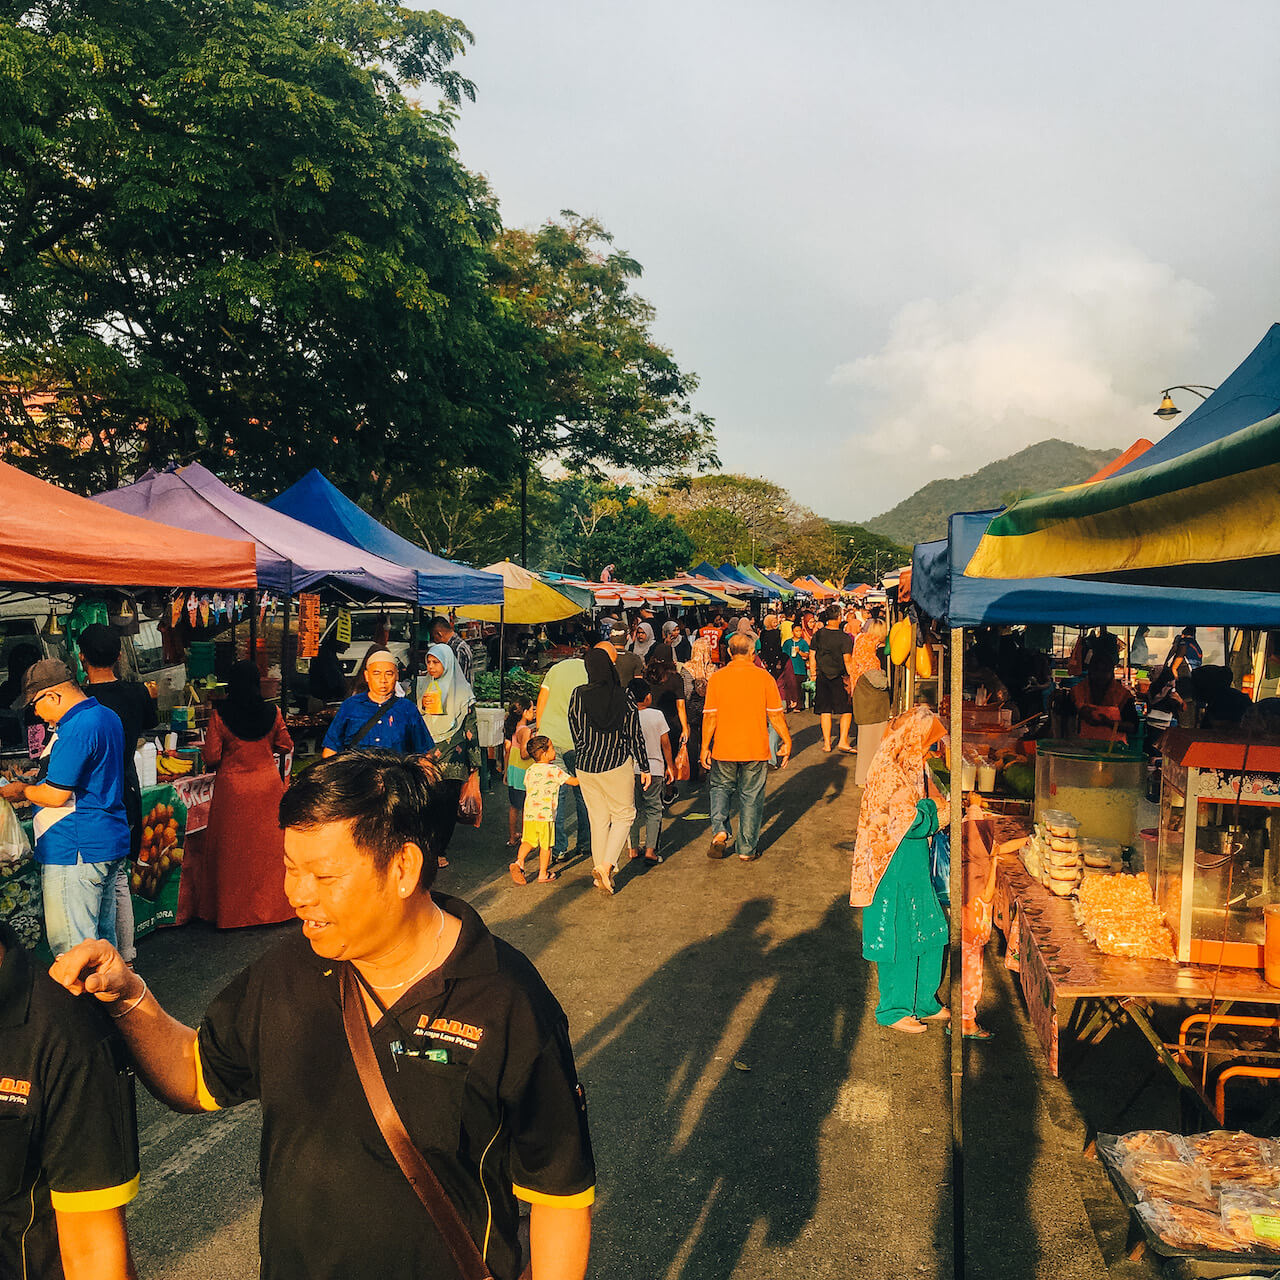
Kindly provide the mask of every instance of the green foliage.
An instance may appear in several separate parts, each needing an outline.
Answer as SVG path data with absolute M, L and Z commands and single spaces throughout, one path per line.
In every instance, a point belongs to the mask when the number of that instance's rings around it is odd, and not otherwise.
M 590 534 L 582 540 L 579 557 L 583 572 L 589 578 L 596 579 L 607 565 L 614 564 L 616 579 L 626 582 L 643 582 L 662 579 L 691 566 L 695 544 L 670 516 L 656 516 L 643 499 L 632 498 L 620 506 L 618 510 L 604 515 Z
M 732 512 L 716 506 L 705 506 L 680 517 L 679 522 L 691 540 L 694 548 L 691 558 L 692 563 L 708 562 L 713 565 L 750 559 L 751 533 L 745 521 Z
M 499 673 L 495 671 L 478 672 L 472 683 L 473 691 L 478 702 L 500 702 L 500 688 L 505 685 L 503 695 L 509 703 L 515 696 L 523 696 L 536 701 L 544 673 L 532 672 L 519 668 L 512 668 L 507 674 L 504 682 L 500 683 Z
M 698 379 L 680 369 L 670 352 L 651 339 L 652 306 L 632 290 L 642 268 L 631 256 L 611 248 L 613 238 L 598 221 L 564 210 L 560 222 L 549 222 L 535 232 L 506 229 L 495 243 L 492 279 L 503 324 L 499 335 L 508 374 L 503 404 L 527 465 L 555 456 L 568 471 L 590 475 L 609 465 L 648 475 L 716 464 L 712 421 L 690 405 Z
M 275 492 L 314 465 L 380 511 L 410 468 L 431 477 L 474 463 L 496 472 L 512 463 L 508 432 L 486 403 L 495 367 L 485 245 L 498 231 L 497 211 L 484 184 L 459 164 L 451 138 L 452 109 L 418 107 L 404 92 L 423 85 L 457 104 L 473 89 L 450 65 L 471 39 L 463 25 L 438 13 L 406 10 L 388 0 L 307 0 L 279 6 L 247 0 L 155 0 L 132 6 L 93 0 L 9 2 L 0 35 L 0 83 L 0 382 L 58 391 L 50 416 L 35 418 L 11 395 L 0 418 L 0 445 L 31 468 L 81 489 L 118 484 L 142 465 L 198 456 L 252 492 Z
M 1036 444 L 959 479 L 944 479 L 930 482 L 889 511 L 865 522 L 867 529 L 908 544 L 946 537 L 949 514 L 961 511 L 976 511 L 1004 507 L 1007 494 L 1022 496 L 1083 481 L 1118 456 L 1118 450 L 1093 450 L 1052 438 Z

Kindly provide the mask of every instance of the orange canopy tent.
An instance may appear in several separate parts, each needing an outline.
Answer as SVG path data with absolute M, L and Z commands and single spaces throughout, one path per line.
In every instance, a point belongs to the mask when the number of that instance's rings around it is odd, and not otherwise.
M 19 585 L 71 584 L 100 586 L 257 588 L 254 543 L 190 533 L 106 507 L 57 487 L 5 463 L 0 463 L 0 583 Z
M 1086 484 L 1091 484 L 1108 478 L 1153 447 L 1153 442 L 1145 438 L 1138 438 L 1131 446 L 1084 482 Z

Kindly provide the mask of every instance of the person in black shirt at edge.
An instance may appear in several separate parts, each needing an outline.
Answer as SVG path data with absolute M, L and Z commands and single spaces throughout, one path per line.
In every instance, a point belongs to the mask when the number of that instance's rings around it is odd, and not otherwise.
M 344 1032 L 340 1000 L 347 966 L 353 966 L 382 1074 L 408 1133 L 457 1207 L 496 1280 L 514 1280 L 520 1270 L 517 1197 L 531 1204 L 532 1280 L 584 1280 L 595 1178 L 583 1093 L 578 1083 L 565 1015 L 527 958 L 488 931 L 478 915 L 461 900 L 432 892 L 439 834 L 430 826 L 437 773 L 431 763 L 382 751 L 358 751 L 324 760 L 297 779 L 281 801 L 286 890 L 303 930 L 273 948 L 218 995 L 195 1031 L 171 1018 L 107 943 L 89 940 L 59 958 L 51 973 L 74 992 L 85 990 L 120 1009 L 118 1023 L 151 1090 L 176 1111 L 214 1110 L 257 1098 L 263 1104 L 261 1270 L 264 1280 L 380 1280 L 396 1276 L 455 1277 L 459 1272 L 428 1214 L 387 1150 L 361 1086 Z
M 34 965 L 11 928 L 0 922 L 0 1277 L 27 1277 L 36 1280 L 137 1280 L 129 1249 L 124 1206 L 137 1194 L 139 1169 L 133 1083 L 123 1048 L 102 1008 L 90 999 L 76 999 Z

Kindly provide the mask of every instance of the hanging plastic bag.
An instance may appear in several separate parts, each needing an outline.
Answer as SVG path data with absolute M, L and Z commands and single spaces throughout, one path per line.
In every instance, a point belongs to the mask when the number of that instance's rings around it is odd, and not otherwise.
M 464 783 L 459 796 L 458 822 L 479 828 L 482 820 L 482 799 L 479 781 L 479 771 L 470 774 Z
M 16 813 L 9 801 L 0 799 L 0 863 L 23 861 L 31 852 L 30 845 Z
M 689 781 L 691 774 L 691 765 L 687 745 L 682 745 L 678 750 L 673 761 L 673 772 L 675 781 Z
M 951 852 L 950 832 L 946 830 L 938 830 L 930 839 L 930 877 L 935 892 L 941 905 L 948 906 L 950 902 Z

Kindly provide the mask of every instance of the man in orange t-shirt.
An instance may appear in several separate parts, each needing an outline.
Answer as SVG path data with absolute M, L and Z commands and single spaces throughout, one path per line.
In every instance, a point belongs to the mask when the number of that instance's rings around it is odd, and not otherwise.
M 785 767 L 793 746 L 783 711 L 783 701 L 775 679 L 754 663 L 754 637 L 736 632 L 729 640 L 729 664 L 708 679 L 703 717 L 702 764 L 710 773 L 710 804 L 713 838 L 707 855 L 715 860 L 725 858 L 731 838 L 731 810 L 736 807 L 739 821 L 740 860 L 756 861 L 770 751 L 769 724 L 773 726 L 781 740 L 778 752 L 779 768 Z

